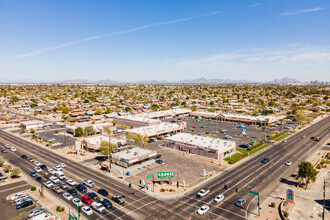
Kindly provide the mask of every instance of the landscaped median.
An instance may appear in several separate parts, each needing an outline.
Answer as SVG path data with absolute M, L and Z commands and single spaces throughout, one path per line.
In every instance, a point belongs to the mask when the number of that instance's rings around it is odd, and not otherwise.
M 271 137 L 270 138 L 270 139 L 275 141 L 279 141 L 285 138 L 291 134 L 287 132 L 281 132 Z
M 237 148 L 237 151 L 240 153 L 236 153 L 232 155 L 231 156 L 224 159 L 226 161 L 230 164 L 233 164 L 246 157 L 257 152 L 262 149 L 270 145 L 263 143 L 265 142 L 261 142 L 253 146 L 246 149 L 243 149 Z

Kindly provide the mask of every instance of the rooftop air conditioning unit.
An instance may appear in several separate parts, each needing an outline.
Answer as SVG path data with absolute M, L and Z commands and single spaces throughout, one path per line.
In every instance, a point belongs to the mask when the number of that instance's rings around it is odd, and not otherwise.
M 138 152 L 134 152 L 134 156 L 138 155 Z

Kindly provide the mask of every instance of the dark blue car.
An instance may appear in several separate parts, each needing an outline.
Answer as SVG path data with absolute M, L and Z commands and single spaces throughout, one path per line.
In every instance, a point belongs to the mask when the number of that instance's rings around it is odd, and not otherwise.
M 82 184 L 78 184 L 76 187 L 77 190 L 81 192 L 86 193 L 87 192 L 87 188 Z
M 74 196 L 77 195 L 77 191 L 73 188 L 71 188 L 67 190 L 67 192 Z

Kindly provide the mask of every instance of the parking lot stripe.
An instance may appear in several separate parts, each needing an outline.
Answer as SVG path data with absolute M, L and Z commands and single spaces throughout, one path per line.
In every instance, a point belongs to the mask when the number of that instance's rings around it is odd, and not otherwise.
M 24 187 L 30 185 L 28 184 L 24 184 L 22 185 L 21 185 L 13 187 L 3 190 L 0 191 L 0 193 L 8 191 L 15 189 Z

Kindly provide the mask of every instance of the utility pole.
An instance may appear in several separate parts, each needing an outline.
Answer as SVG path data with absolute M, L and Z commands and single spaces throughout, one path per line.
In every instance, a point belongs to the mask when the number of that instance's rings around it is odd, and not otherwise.
M 111 146 L 110 148 L 111 144 L 111 129 L 112 129 L 110 125 L 109 126 L 109 152 L 108 156 L 109 160 L 109 173 L 111 173 L 111 158 L 112 160 L 111 156 L 112 158 L 111 150 Z
M 41 197 L 44 197 L 43 190 L 43 179 L 41 175 L 41 181 L 40 179 L 41 187 L 41 191 L 40 189 Z
M 326 219 L 325 218 L 325 190 L 326 186 L 325 188 L 326 184 L 325 179 L 324 177 L 324 187 L 323 198 L 324 196 L 323 201 L 323 207 L 322 220 Z

